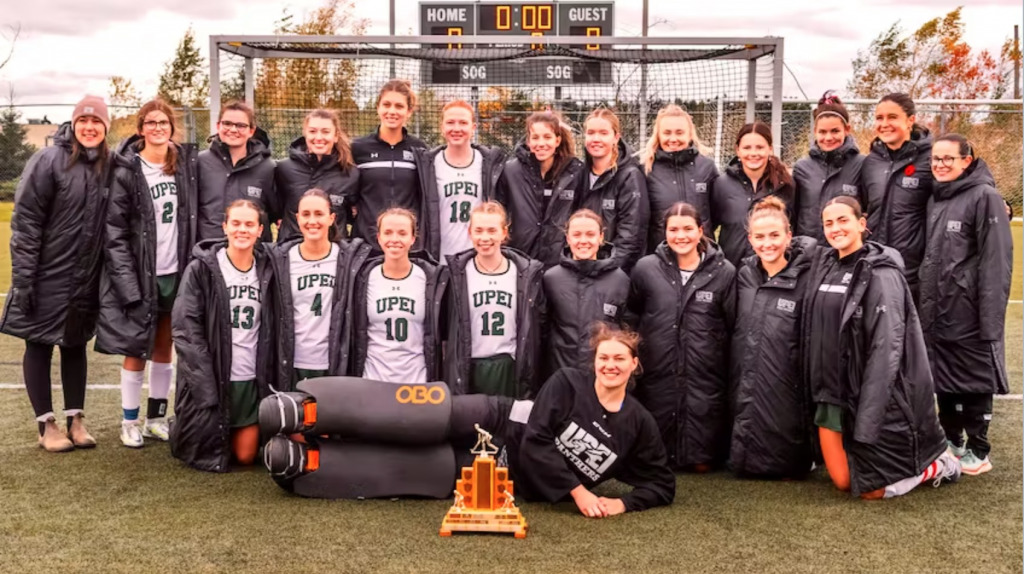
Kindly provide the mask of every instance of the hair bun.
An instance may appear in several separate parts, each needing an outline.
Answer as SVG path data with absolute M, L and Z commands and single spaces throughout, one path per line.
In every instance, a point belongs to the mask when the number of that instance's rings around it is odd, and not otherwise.
M 831 104 L 835 104 L 842 105 L 843 103 L 835 91 L 830 89 L 825 92 L 818 102 L 818 105 Z

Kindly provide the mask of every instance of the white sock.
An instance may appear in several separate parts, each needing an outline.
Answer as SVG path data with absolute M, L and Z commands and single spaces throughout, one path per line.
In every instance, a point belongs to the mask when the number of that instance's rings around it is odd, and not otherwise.
M 885 487 L 884 498 L 890 498 L 903 495 L 909 492 L 922 483 L 922 476 L 914 476 L 896 482 Z
M 55 416 L 53 411 L 49 412 L 44 414 L 38 417 L 36 417 L 37 422 L 41 423 L 45 423 L 46 422 L 53 417 L 55 420 Z
M 149 398 L 158 399 L 167 399 L 169 394 L 170 387 L 173 374 L 173 365 L 170 363 L 149 362 Z
M 121 388 L 122 406 L 126 420 L 137 420 L 141 402 L 141 394 L 145 372 L 141 371 L 129 371 L 123 368 L 121 370 Z M 130 416 L 134 413 L 134 417 Z

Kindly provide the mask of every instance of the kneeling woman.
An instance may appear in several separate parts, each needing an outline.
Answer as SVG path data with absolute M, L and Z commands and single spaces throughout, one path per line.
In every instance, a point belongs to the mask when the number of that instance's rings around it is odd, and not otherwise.
M 801 369 L 800 337 L 801 317 L 809 269 L 816 247 L 815 240 L 803 237 L 793 238 L 785 205 L 779 198 L 769 197 L 756 204 L 748 217 L 749 241 L 756 256 L 745 258 L 737 273 L 737 324 L 732 343 L 732 398 L 734 418 L 729 465 L 737 475 L 767 478 L 803 478 L 810 469 L 812 460 L 811 420 L 806 387 Z
M 826 468 L 836 486 L 869 500 L 903 495 L 927 480 L 937 485 L 959 479 L 961 468 L 956 458 L 946 450 L 946 439 L 937 419 L 932 379 L 923 334 L 908 284 L 902 273 L 902 259 L 894 249 L 861 239 L 868 226 L 856 199 L 842 195 L 827 202 L 823 211 L 824 235 L 833 249 L 822 252 L 815 264 L 810 285 L 815 294 L 810 303 L 808 327 L 804 343 L 817 411 L 815 418 Z
M 450 316 L 446 337 L 445 380 L 451 387 L 453 394 L 477 393 L 522 398 L 535 395 L 538 385 L 538 363 L 541 356 L 541 340 L 546 302 L 542 286 L 542 264 L 513 249 L 502 246 L 510 235 L 505 209 L 497 202 L 488 200 L 471 211 L 469 233 L 474 248 L 447 258 L 451 277 L 448 308 Z
M 273 316 L 270 305 L 263 306 L 264 297 L 270 295 L 272 268 L 269 255 L 257 241 L 262 232 L 260 209 L 251 200 L 236 200 L 227 207 L 223 227 L 228 241 L 212 240 L 201 243 L 193 252 L 194 258 L 185 271 L 172 314 L 172 336 L 178 356 L 178 373 L 175 405 L 176 417 L 170 433 L 171 451 L 176 458 L 199 470 L 227 472 L 231 458 L 244 465 L 252 464 L 259 448 L 258 401 L 270 393 L 273 375 Z
M 669 463 L 674 469 L 704 471 L 724 461 L 728 436 L 727 380 L 730 333 L 735 319 L 735 269 L 718 246 L 705 236 L 698 210 L 690 204 L 679 202 L 669 207 L 660 228 L 665 229 L 665 237 L 653 254 L 642 258 L 633 270 L 627 314 L 635 322 L 645 342 L 640 352 L 644 367 L 636 393 L 639 400 L 654 416 L 667 450 Z
M 616 330 L 602 324 L 590 341 L 595 353 L 592 373 L 574 369 L 560 369 L 541 388 L 525 425 L 511 425 L 509 445 L 510 468 L 526 496 L 554 502 L 571 497 L 581 512 L 588 517 L 598 518 L 670 504 L 675 495 L 675 478 L 667 464 L 665 450 L 653 417 L 626 390 L 639 364 L 637 349 L 640 338 L 633 332 Z M 612 477 L 635 488 L 621 498 L 599 497 L 590 490 Z
M 281 391 L 292 390 L 298 381 L 338 372 L 337 364 L 332 365 L 330 359 L 336 357 L 340 340 L 339 328 L 342 323 L 343 305 L 334 305 L 340 296 L 341 254 L 343 247 L 330 239 L 337 219 L 329 195 L 324 190 L 314 188 L 307 191 L 298 202 L 297 213 L 293 214 L 302 239 L 284 242 L 274 249 L 274 271 L 277 283 L 276 314 L 280 322 L 280 331 L 277 340 L 277 382 Z
M 441 305 L 448 280 L 446 268 L 409 252 L 416 240 L 417 220 L 412 211 L 404 208 L 389 208 L 376 219 L 377 247 L 356 238 L 346 250 L 341 267 L 347 275 L 343 280 L 343 292 L 340 300 L 347 312 L 342 327 L 339 364 L 344 368 L 343 374 L 399 384 L 421 384 L 440 379 L 440 365 L 439 322 Z

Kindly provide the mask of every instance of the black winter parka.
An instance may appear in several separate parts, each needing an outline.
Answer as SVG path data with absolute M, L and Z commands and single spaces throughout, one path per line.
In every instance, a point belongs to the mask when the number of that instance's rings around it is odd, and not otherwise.
M 510 233 L 508 245 L 541 262 L 545 270 L 558 264 L 562 250 L 565 246 L 565 225 L 578 204 L 576 196 L 584 170 L 582 161 L 572 158 L 554 182 L 551 195 L 545 209 L 545 186 L 540 173 L 540 164 L 522 141 L 514 150 L 514 155 L 506 164 L 498 185 L 497 199 L 506 209 L 509 215 Z
M 547 314 L 549 326 L 541 335 L 545 338 L 543 348 L 546 356 L 544 377 L 563 367 L 576 368 L 588 372 L 593 370 L 593 352 L 589 347 L 592 325 L 600 321 L 618 325 L 625 312 L 630 283 L 629 276 L 615 264 L 615 247 L 606 243 L 599 251 L 596 260 L 580 261 L 573 259 L 568 247 L 563 253 L 560 264 L 547 270 L 543 276 L 543 285 L 548 307 Z
M 813 238 L 795 237 L 787 255 L 789 263 L 786 268 L 771 278 L 767 277 L 757 256 L 747 257 L 737 274 L 737 323 L 732 345 L 731 397 L 734 415 L 730 453 L 730 466 L 737 475 L 771 478 L 802 478 L 810 470 L 812 459 L 812 413 L 809 389 L 803 376 L 801 346 L 801 318 L 810 295 L 808 271 L 816 254 L 816 242 Z
M 794 164 L 792 173 L 795 190 L 795 217 L 793 221 L 793 234 L 812 237 L 821 242 L 825 240 L 822 222 L 822 211 L 825 204 L 832 199 L 839 196 L 850 196 L 860 201 L 860 174 L 865 155 L 861 155 L 853 137 L 848 134 L 842 145 L 835 150 L 827 152 L 822 151 L 815 140 L 811 145 L 809 155 L 799 160 Z
M 256 134 L 247 141 L 246 156 L 236 164 L 232 163 L 230 150 L 216 135 L 211 138 L 209 148 L 198 154 L 198 240 L 224 237 L 222 225 L 226 207 L 236 200 L 243 199 L 253 201 L 263 209 L 265 216 L 260 220 L 263 227 L 262 241 L 269 242 L 273 239 L 270 224 L 280 217 L 275 188 L 275 162 L 271 157 L 270 144 L 267 134 L 260 128 L 256 128 Z
M 936 391 L 944 393 L 1008 393 L 1004 351 L 1004 326 L 1013 266 L 1013 241 L 1002 198 L 996 189 L 990 170 L 983 160 L 976 159 L 960 178 L 951 182 L 936 182 L 928 206 L 927 246 L 920 270 L 920 314 L 923 331 L 927 340 Z
M 175 415 L 171 422 L 170 445 L 172 455 L 193 468 L 213 472 L 228 472 L 232 452 L 230 436 L 232 337 L 230 301 L 216 254 L 227 246 L 227 240 L 208 240 L 196 246 L 193 260 L 185 270 L 172 313 L 172 336 L 177 356 Z M 262 301 L 256 371 L 256 386 L 260 399 L 268 396 L 275 385 L 274 342 L 276 320 L 272 303 L 274 286 L 273 269 L 266 245 L 257 244 L 254 254 Z
M 713 238 L 714 225 L 711 219 L 711 199 L 714 183 L 719 176 L 719 172 L 713 160 L 699 153 L 698 149 L 692 146 L 677 152 L 669 152 L 659 149 L 656 153 L 650 170 L 646 176 L 650 217 L 648 229 L 647 252 L 652 253 L 661 242 L 665 241 L 665 213 L 675 202 L 686 202 L 697 209 L 701 219 L 700 223 L 707 237 Z
M 327 192 L 335 218 L 335 240 L 348 238 L 349 214 L 358 194 L 361 183 L 361 174 L 358 168 L 350 166 L 345 171 L 340 166 L 336 152 L 318 159 L 316 155 L 309 153 L 304 137 L 298 137 L 289 148 L 289 157 L 279 162 L 275 170 L 275 190 L 278 200 L 281 223 L 277 240 L 281 243 L 301 236 L 296 217 L 299 203 L 305 192 L 313 188 L 319 188 Z
M 515 362 L 515 369 L 518 386 L 518 398 L 529 398 L 535 396 L 544 380 L 540 377 L 542 356 L 541 340 L 546 328 L 546 301 L 542 284 L 543 269 L 541 263 L 511 248 L 503 247 L 500 252 L 516 266 L 517 275 L 516 298 L 516 318 L 517 334 Z M 466 394 L 469 390 L 473 328 L 470 317 L 470 300 L 467 281 L 466 267 L 477 254 L 474 248 L 458 254 L 447 256 L 450 276 L 444 304 L 446 325 L 442 327 L 445 334 L 444 379 L 454 394 Z
M 275 288 L 273 301 L 278 327 L 276 334 L 277 372 L 275 379 L 278 385 L 277 390 L 284 392 L 293 390 L 296 384 L 294 367 L 295 339 L 294 307 L 292 298 L 290 268 L 290 250 L 302 242 L 302 237 L 271 246 L 268 250 L 274 269 Z M 342 296 L 346 262 L 345 255 L 350 245 L 349 241 L 341 241 L 339 247 L 328 338 L 330 363 L 327 375 L 338 376 L 342 374 L 334 359 L 340 355 L 341 335 L 344 327 L 345 305 Z
M 351 242 L 342 254 L 344 278 L 340 283 L 342 289 L 339 306 L 344 309 L 345 316 L 342 320 L 341 339 L 336 362 L 332 351 L 332 366 L 337 364 L 339 369 L 338 375 L 362 377 L 366 360 L 368 344 L 368 323 L 366 296 L 369 272 L 376 266 L 383 263 L 384 256 L 373 249 L 368 242 L 356 239 Z M 423 349 L 427 371 L 427 381 L 441 380 L 441 342 L 443 335 L 441 328 L 444 296 L 449 284 L 449 274 L 446 267 L 437 264 L 424 253 L 412 252 L 409 260 L 424 271 L 426 278 L 426 302 Z
M 677 469 L 723 462 L 728 438 L 729 412 L 727 399 L 730 337 L 735 321 L 735 269 L 715 242 L 705 239 L 703 260 L 684 287 L 675 255 L 664 241 L 654 253 L 641 259 L 633 270 L 628 305 L 628 317 L 641 335 L 639 354 L 643 370 L 634 393 L 654 417 L 667 450 L 670 466 Z
M 6 299 L 0 332 L 37 343 L 66 346 L 84 345 L 94 335 L 99 306 L 99 280 L 102 268 L 106 210 L 109 190 L 108 181 L 109 166 L 99 164 L 97 150 L 83 151 L 73 167 L 67 168 L 72 152 L 73 130 L 69 122 L 58 129 L 53 145 L 34 154 L 24 169 L 15 197 L 15 207 L 11 222 L 10 248 L 12 267 L 11 292 Z
M 434 165 L 435 158 L 448 146 L 444 145 L 433 149 L 417 148 L 413 149 L 422 195 L 421 202 L 423 209 L 421 220 L 421 235 L 423 239 L 423 248 L 434 260 L 439 260 L 441 249 L 441 221 L 439 192 L 437 188 L 436 171 Z M 505 165 L 506 157 L 505 152 L 499 149 L 473 144 L 472 148 L 480 153 L 483 161 L 481 172 L 482 178 L 481 201 L 489 201 L 495 197 L 498 184 Z
M 137 144 L 141 142 L 141 136 L 135 135 L 122 143 L 114 156 L 114 169 L 106 220 L 105 270 L 100 280 L 100 310 L 95 347 L 98 352 L 145 359 L 150 359 L 158 317 L 158 300 L 156 266 L 156 221 L 148 185 L 142 171 Z M 179 277 L 191 259 L 197 235 L 197 154 L 194 145 L 178 146 L 176 181 L 178 206 L 177 223 Z
M 932 193 L 933 179 L 930 162 L 932 137 L 926 128 L 915 127 L 909 140 L 899 150 L 890 150 L 881 140 L 875 139 L 862 165 L 860 191 L 863 195 L 861 203 L 866 207 L 867 222 L 871 240 L 895 248 L 903 258 L 904 272 L 916 301 L 918 293 L 918 269 L 923 258 L 925 248 L 927 220 L 927 204 Z
M 739 268 L 742 260 L 754 254 L 749 244 L 746 226 L 748 215 L 753 206 L 770 195 L 775 195 L 785 203 L 791 221 L 794 201 L 794 191 L 791 185 L 784 184 L 777 190 L 773 189 L 767 177 L 763 176 L 759 181 L 756 191 L 752 189 L 752 183 L 745 173 L 738 158 L 733 158 L 724 174 L 716 179 L 711 198 L 711 219 L 715 229 L 719 231 L 718 242 L 730 263 Z
M 933 383 L 918 315 L 900 264 L 900 256 L 894 249 L 867 241 L 866 252 L 857 264 L 844 302 L 840 335 L 840 373 L 843 389 L 842 421 L 843 444 L 848 456 L 852 493 L 857 495 L 881 488 L 906 478 L 917 476 L 946 449 L 946 439 L 937 419 Z
M 615 246 L 614 263 L 628 273 L 645 253 L 648 223 L 650 218 L 646 179 L 632 150 L 621 139 L 618 144 L 618 158 L 615 166 L 601 174 L 594 183 L 590 184 L 592 159 L 587 152 L 584 173 L 580 180 L 577 208 L 587 208 L 601 215 L 605 226 L 604 239 Z

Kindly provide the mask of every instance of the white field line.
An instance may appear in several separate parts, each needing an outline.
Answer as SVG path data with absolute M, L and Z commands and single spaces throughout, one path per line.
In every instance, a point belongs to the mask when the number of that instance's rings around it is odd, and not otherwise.
M 93 390 L 120 390 L 120 384 L 89 384 L 86 389 Z M 1024 395 L 1020 394 L 1008 394 L 1004 395 L 993 395 L 996 400 L 1010 400 L 1019 401 L 1024 400 Z M 18 383 L 0 383 L 0 390 L 23 390 L 25 385 Z M 62 388 L 58 385 L 52 385 L 52 389 L 60 390 Z M 143 387 L 148 389 L 148 384 Z

